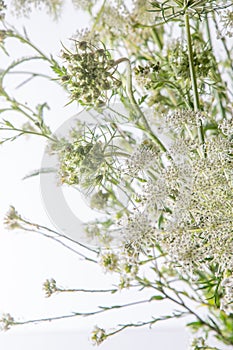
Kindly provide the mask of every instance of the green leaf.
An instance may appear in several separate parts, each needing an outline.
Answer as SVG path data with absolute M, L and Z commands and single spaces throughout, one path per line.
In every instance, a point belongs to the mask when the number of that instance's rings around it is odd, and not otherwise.
M 149 301 L 158 300 L 162 300 L 166 298 L 161 295 L 155 295 L 151 297 Z
M 148 94 L 147 94 L 143 96 L 138 100 L 138 104 L 140 105 L 145 101 L 148 96 Z
M 203 327 L 203 323 L 200 321 L 193 321 L 195 322 L 191 322 L 187 324 L 186 325 L 186 326 L 192 328 L 193 330 L 197 330 Z
M 4 120 L 5 125 L 13 129 L 14 129 L 14 128 L 13 124 L 8 121 L 9 120 Z

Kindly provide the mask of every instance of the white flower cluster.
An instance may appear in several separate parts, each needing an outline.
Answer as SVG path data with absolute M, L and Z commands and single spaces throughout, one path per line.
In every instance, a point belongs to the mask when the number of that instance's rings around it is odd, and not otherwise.
M 223 298 L 221 298 L 221 304 L 220 306 L 221 310 L 222 310 L 228 314 L 233 313 L 233 276 L 231 276 L 224 279 L 223 280 L 221 284 L 221 285 L 223 288 L 225 293 L 224 294 Z
M 221 28 L 217 34 L 217 38 L 219 39 L 221 38 L 225 38 L 227 35 L 230 39 L 233 35 L 233 9 L 231 8 L 232 9 L 228 9 L 222 12 L 220 16 L 220 20 Z
M 159 150 L 156 144 L 149 140 L 144 140 L 139 146 L 133 153 L 130 158 L 126 160 L 124 167 L 123 172 L 124 173 L 130 176 L 135 177 L 137 176 L 139 172 L 144 171 L 151 167 L 152 165 L 156 167 L 156 162 L 158 154 L 159 154 Z
M 138 196 L 138 206 L 134 213 L 129 215 L 124 223 L 122 220 L 122 231 L 125 241 L 132 242 L 139 252 L 144 247 L 151 247 L 155 242 L 160 244 L 162 248 L 176 264 L 192 271 L 204 268 L 211 262 L 220 266 L 222 271 L 233 270 L 233 241 L 232 237 L 233 227 L 233 145 L 231 137 L 227 137 L 226 134 L 221 133 L 217 136 L 213 136 L 206 139 L 205 143 L 206 157 L 200 153 L 196 142 L 189 139 L 179 138 L 174 142 L 171 153 L 172 157 L 167 164 L 156 162 L 157 150 L 145 148 L 138 148 L 127 163 L 127 174 L 137 177 L 140 170 L 145 170 L 145 184 L 141 192 Z M 229 136 L 231 131 L 231 121 L 224 124 Z M 196 120 L 196 115 L 190 111 L 190 122 Z M 188 111 L 185 115 L 188 123 Z
M 90 10 L 95 4 L 97 2 L 94 0 L 72 0 L 73 4 L 79 9 L 86 11 Z
M 139 252 L 145 248 L 149 248 L 155 244 L 155 229 L 156 229 L 154 221 L 152 219 L 146 211 L 142 212 L 136 210 L 132 214 L 128 216 L 123 218 L 119 223 L 120 228 L 121 236 L 126 246 L 130 249 L 132 249 L 132 253 Z
M 47 8 L 48 12 L 56 15 L 60 10 L 62 5 L 62 1 L 60 0 L 13 0 L 13 4 L 12 4 L 16 14 L 19 15 L 26 15 L 32 11 L 33 7 L 37 9 Z
M 182 110 L 177 110 L 169 112 L 165 117 L 165 120 L 168 125 L 174 127 L 179 130 L 182 128 L 184 128 L 185 124 L 196 126 L 200 124 L 204 117 L 202 112 L 198 111 L 199 112 L 192 111 L 194 110 L 180 109 Z

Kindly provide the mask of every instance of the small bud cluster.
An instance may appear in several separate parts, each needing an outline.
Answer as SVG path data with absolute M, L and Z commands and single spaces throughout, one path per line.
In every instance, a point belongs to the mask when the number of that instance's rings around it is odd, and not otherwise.
M 139 271 L 138 251 L 138 247 L 137 247 L 130 243 L 131 244 L 125 244 L 124 248 L 118 251 L 117 253 L 110 250 L 101 254 L 100 260 L 100 264 L 104 269 L 105 272 L 109 272 L 113 273 L 114 272 L 119 274 L 120 278 L 118 285 L 119 290 L 130 287 L 131 283 L 137 275 Z
M 46 280 L 43 285 L 43 289 L 45 292 L 46 297 L 50 297 L 50 296 L 58 291 L 57 284 L 56 286 L 56 282 L 53 278 L 49 280 L 49 279 Z
M 106 169 L 105 165 L 105 161 L 104 148 L 101 142 L 88 142 L 84 140 L 77 140 L 70 143 L 65 143 L 62 148 L 58 151 L 60 166 L 59 172 L 59 176 L 61 183 L 65 183 L 69 185 L 79 185 L 84 188 L 97 185 L 103 180 L 104 174 Z
M 139 85 L 145 87 L 146 89 L 150 89 L 152 80 L 154 76 L 157 76 L 157 74 L 160 70 L 160 62 L 154 63 L 150 62 L 150 63 L 144 66 L 139 65 L 139 66 L 134 69 L 135 75 L 136 75 L 136 79 Z
M 15 322 L 13 317 L 8 313 L 4 313 L 4 315 L 3 313 L 0 319 L 0 330 L 4 331 L 8 331 L 12 325 L 14 325 Z
M 91 339 L 94 345 L 99 345 L 105 340 L 106 340 L 107 337 L 106 332 L 105 330 L 97 326 L 95 326 L 94 330 L 92 332 Z
M 62 83 L 66 86 L 71 93 L 71 97 L 72 101 L 78 101 L 80 104 L 95 107 L 101 107 L 108 101 L 108 91 L 118 88 L 121 84 L 121 81 L 117 79 L 114 75 L 116 68 L 115 62 L 111 57 L 109 52 L 104 48 L 98 48 L 91 44 L 85 41 L 81 41 L 79 42 L 75 41 L 75 52 L 73 53 L 67 50 L 62 51 L 62 57 L 65 61 L 66 65 L 65 71 L 61 78 Z
M 13 206 L 10 206 L 10 208 L 6 215 L 4 219 L 4 223 L 7 229 L 12 230 L 17 228 L 21 228 L 21 222 L 22 218 L 21 217 L 18 213 Z
M 3 0 L 0 0 L 0 21 L 4 20 L 5 16 L 4 9 L 5 11 L 7 7 Z
M 110 272 L 117 271 L 119 268 L 119 260 L 118 255 L 114 254 L 116 253 L 109 252 L 107 253 L 102 255 L 101 258 L 100 265 L 103 266 L 104 270 Z
M 169 46 L 168 46 L 166 54 L 168 58 L 169 63 L 172 67 L 174 71 L 176 79 L 182 78 L 186 79 L 189 78 L 189 61 L 187 52 L 187 48 L 182 41 L 177 41 Z M 194 48 L 193 55 L 193 62 L 197 76 L 204 78 L 208 76 L 211 69 L 213 69 L 214 59 L 211 51 L 209 47 L 204 43 L 200 40 L 197 40 Z

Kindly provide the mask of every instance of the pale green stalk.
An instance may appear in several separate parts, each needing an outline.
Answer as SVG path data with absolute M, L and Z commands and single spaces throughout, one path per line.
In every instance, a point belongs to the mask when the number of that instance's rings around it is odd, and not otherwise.
M 130 102 L 138 116 L 141 118 L 146 129 L 147 130 L 148 130 L 151 137 L 158 145 L 162 151 L 167 152 L 166 148 L 153 132 L 146 118 L 136 101 L 133 93 L 132 78 L 132 72 L 130 62 L 128 58 L 123 57 L 119 59 L 114 62 L 114 66 L 115 66 L 123 62 L 125 62 L 127 67 L 127 72 L 126 89 Z
M 197 81 L 194 64 L 193 54 L 192 43 L 191 32 L 190 28 L 189 15 L 186 10 L 185 17 L 185 21 L 186 35 L 188 54 L 189 62 L 189 66 L 191 82 L 193 94 L 193 99 L 194 111 L 197 111 L 196 112 L 200 110 L 199 93 L 198 92 Z M 199 125 L 198 128 L 198 135 L 199 141 L 203 148 L 204 148 L 204 142 L 205 144 L 204 136 L 204 132 L 201 120 Z

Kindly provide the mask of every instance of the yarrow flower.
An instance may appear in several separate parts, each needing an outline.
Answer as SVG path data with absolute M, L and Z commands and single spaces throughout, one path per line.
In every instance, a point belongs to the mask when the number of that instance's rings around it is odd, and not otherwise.
M 109 52 L 104 48 L 99 48 L 86 41 L 75 41 L 75 52 L 71 52 L 66 49 L 63 50 L 62 57 L 64 59 L 66 66 L 61 69 L 58 74 L 59 74 L 62 82 L 68 89 L 71 93 L 71 100 L 79 102 L 80 104 L 95 107 L 101 107 L 108 101 L 108 91 L 118 88 L 121 84 L 121 81 L 117 79 L 114 75 L 117 63 L 111 57 Z

